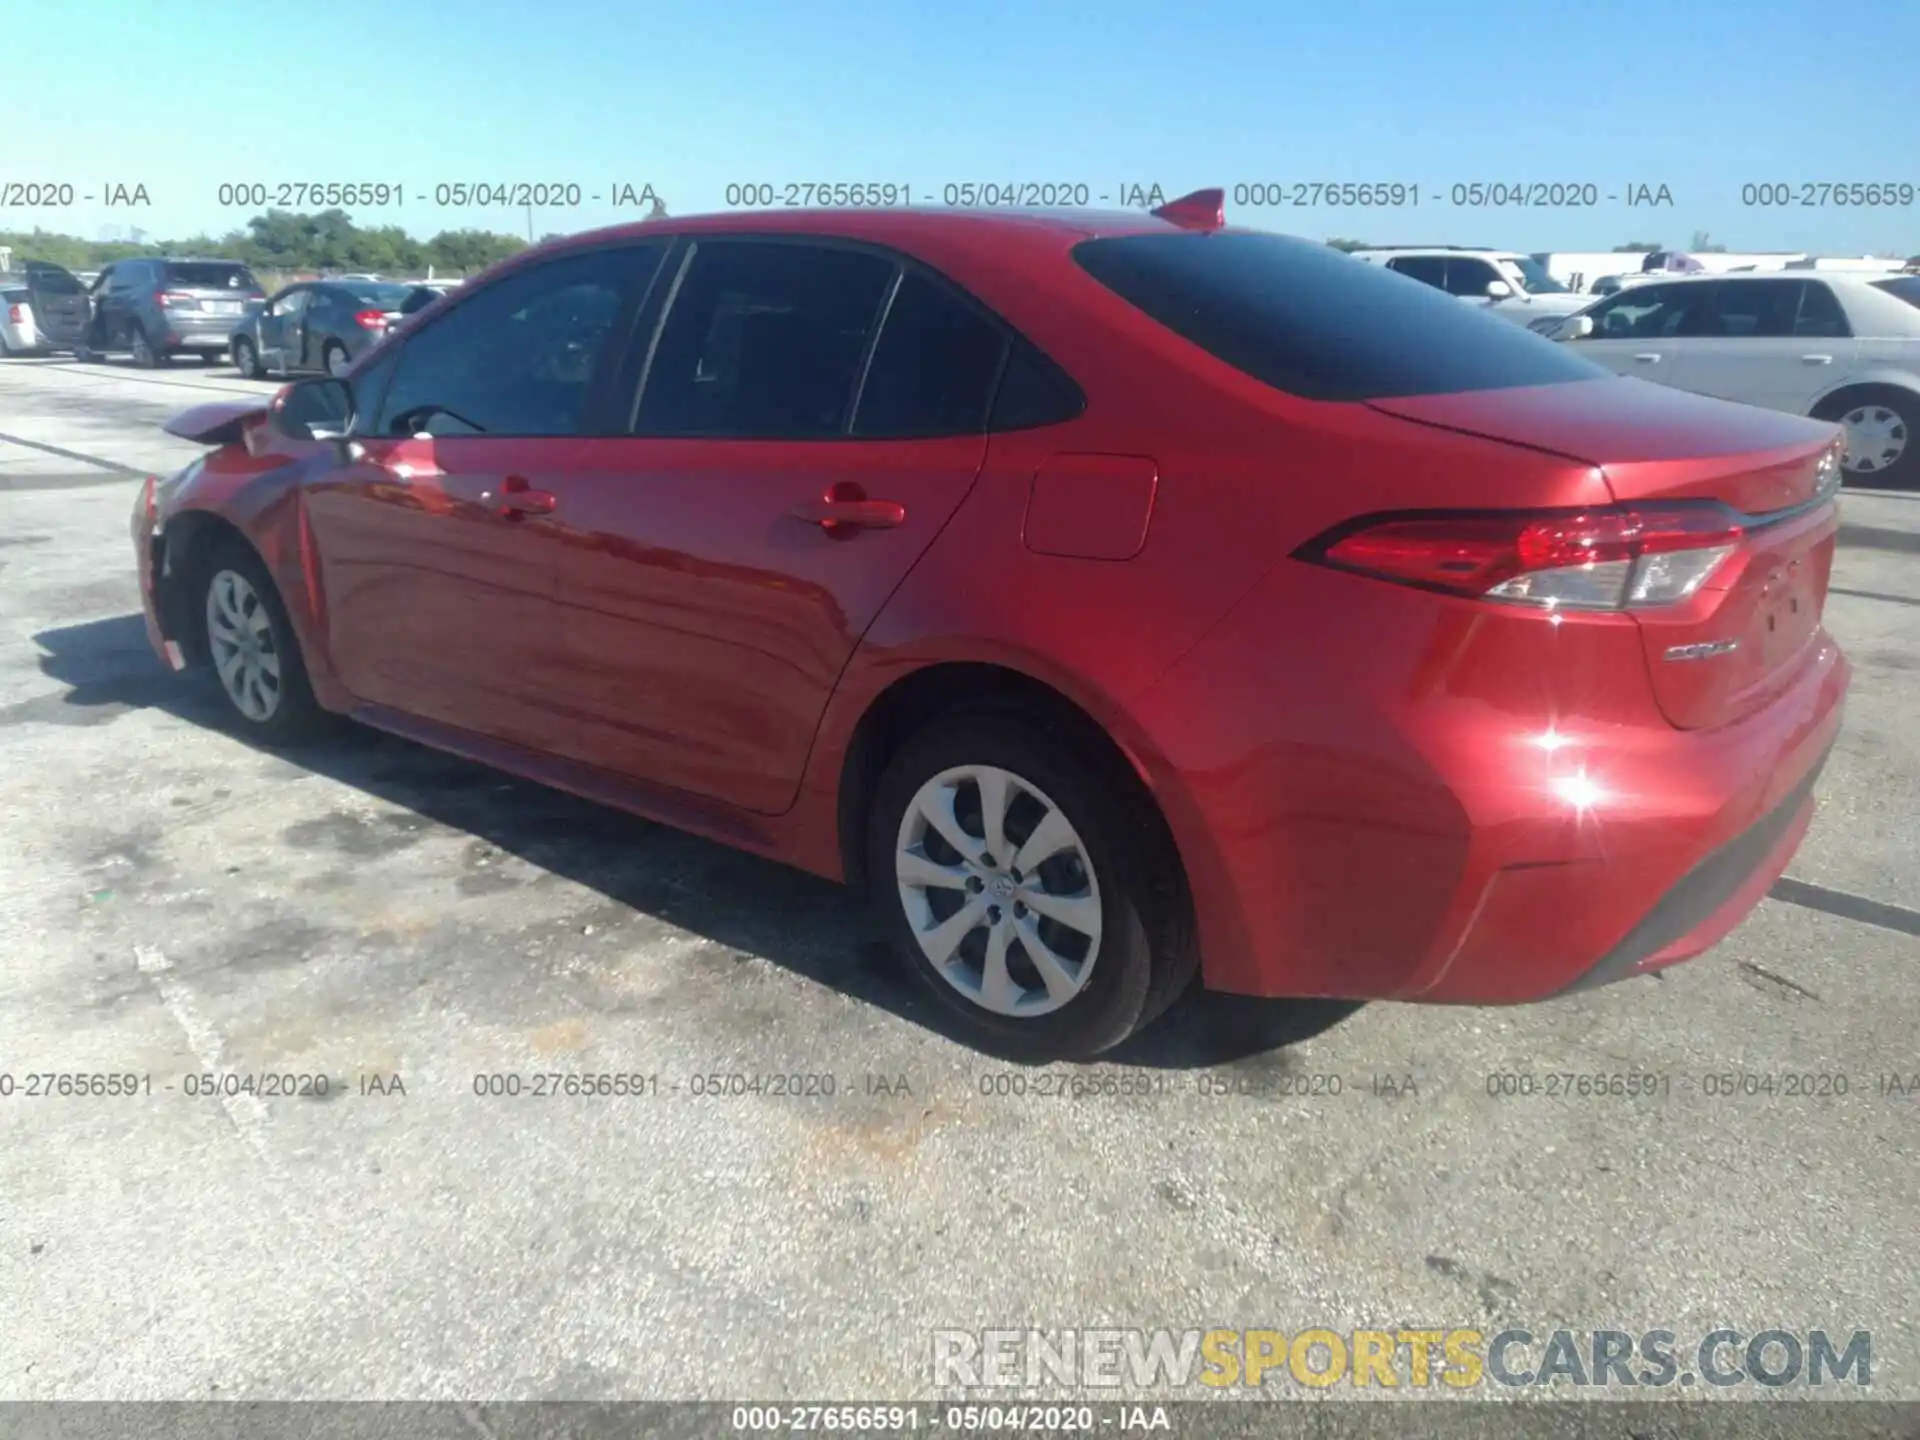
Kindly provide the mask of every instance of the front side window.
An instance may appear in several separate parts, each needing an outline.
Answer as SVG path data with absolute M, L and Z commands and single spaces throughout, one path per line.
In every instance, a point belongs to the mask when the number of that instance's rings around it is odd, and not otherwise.
M 312 293 L 305 289 L 296 289 L 285 292 L 274 300 L 269 308 L 275 317 L 290 317 L 299 315 L 307 308 Z
M 1591 340 L 1654 340 L 1701 333 L 1712 286 L 1692 284 L 1657 284 L 1627 287 L 1589 312 L 1594 324 Z
M 1572 293 L 1568 287 L 1555 279 L 1538 259 L 1527 257 L 1520 257 L 1503 262 L 1510 270 L 1517 273 L 1508 277 L 1518 290 L 1534 295 L 1558 293 Z
M 1446 263 L 1446 291 L 1456 297 L 1473 298 L 1486 298 L 1490 284 L 1502 278 L 1489 262 L 1477 259 L 1450 258 Z
M 860 391 L 851 433 L 872 438 L 952 435 L 983 432 L 1008 348 L 1008 340 L 997 326 L 942 286 L 917 272 L 905 272 L 890 303 Z
M 590 393 L 621 306 L 651 275 L 665 247 L 658 243 L 581 252 L 526 265 L 484 288 L 407 338 L 372 432 L 382 434 L 564 436 L 582 433 Z
M 825 438 L 845 434 L 870 336 L 897 269 L 892 261 L 862 250 L 773 241 L 718 241 L 698 244 L 686 264 L 650 357 L 635 415 L 634 431 L 648 436 L 765 439 Z

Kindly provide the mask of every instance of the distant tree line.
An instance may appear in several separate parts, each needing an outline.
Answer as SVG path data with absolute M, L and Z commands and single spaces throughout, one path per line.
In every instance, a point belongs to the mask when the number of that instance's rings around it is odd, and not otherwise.
M 97 269 L 114 260 L 163 255 L 233 259 L 264 271 L 355 271 L 384 274 L 422 273 L 430 266 L 437 272 L 471 273 L 528 247 L 520 237 L 475 229 L 447 230 L 421 241 L 398 226 L 360 227 L 344 211 L 333 209 L 313 215 L 273 209 L 249 220 L 244 228 L 219 237 L 203 234 L 167 241 L 94 241 L 37 228 L 30 232 L 0 232 L 0 248 L 11 248 L 15 264 L 34 259 L 77 270 Z

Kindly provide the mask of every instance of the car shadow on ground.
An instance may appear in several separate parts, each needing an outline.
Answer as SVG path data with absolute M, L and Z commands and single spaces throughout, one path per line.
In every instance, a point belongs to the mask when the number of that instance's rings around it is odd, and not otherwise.
M 273 752 L 281 758 L 478 839 L 650 916 L 771 963 L 953 1038 L 941 1015 L 919 995 L 897 959 L 874 939 L 852 891 L 803 873 L 384 733 L 349 724 L 337 737 L 296 751 Z M 226 703 L 203 674 L 174 676 L 151 654 L 141 617 L 130 614 L 36 633 L 42 673 L 69 686 L 65 694 L 0 710 L 0 723 L 105 724 L 129 709 L 157 708 L 189 724 L 234 735 Z M 1360 1007 L 1355 1001 L 1270 1002 L 1210 994 L 1195 988 L 1168 1015 L 1102 1059 L 1146 1068 L 1188 1068 L 1239 1062 L 1286 1063 L 1280 1052 L 1333 1026 Z

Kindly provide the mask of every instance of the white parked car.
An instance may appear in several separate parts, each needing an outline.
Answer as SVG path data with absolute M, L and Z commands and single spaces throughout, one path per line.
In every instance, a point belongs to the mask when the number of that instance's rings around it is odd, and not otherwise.
M 1353 258 L 1384 267 L 1486 308 L 1503 317 L 1534 328 L 1553 324 L 1587 304 L 1590 298 L 1570 291 L 1531 256 L 1515 252 L 1470 247 L 1434 246 L 1430 247 L 1380 247 L 1351 251 Z
M 1920 277 L 1778 272 L 1666 278 L 1621 290 L 1561 322 L 1549 337 L 1578 346 L 1580 353 L 1617 372 L 1708 395 L 1840 423 L 1847 434 L 1843 468 L 1849 483 L 1908 487 L 1920 480 L 1920 318 Z

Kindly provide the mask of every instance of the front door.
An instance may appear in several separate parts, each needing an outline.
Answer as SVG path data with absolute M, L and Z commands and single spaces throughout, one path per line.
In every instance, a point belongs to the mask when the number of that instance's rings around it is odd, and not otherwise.
M 559 513 L 569 546 L 560 581 L 568 668 L 561 687 L 577 711 L 566 744 L 573 757 L 754 812 L 777 813 L 793 802 L 821 715 L 851 654 L 886 601 L 969 492 L 986 454 L 986 412 L 1009 341 L 999 324 L 942 281 L 877 251 L 766 239 L 703 241 L 683 258 L 668 310 L 651 342 L 630 439 L 601 446 L 591 466 L 562 480 Z
M 262 315 L 259 324 L 261 362 L 270 372 L 283 372 L 296 369 L 304 314 L 313 294 L 307 287 L 296 287 L 282 292 L 269 303 Z
M 647 255 L 643 246 L 577 251 L 513 269 L 434 317 L 375 367 L 379 378 L 356 386 L 356 435 L 363 457 L 310 483 L 305 494 L 323 579 L 329 649 L 343 682 L 360 700 L 495 738 L 547 750 L 550 746 L 559 637 L 554 595 L 561 536 L 553 510 L 553 478 L 573 471 L 593 444 L 602 361 Z
M 1577 346 L 1579 354 L 1622 375 L 1685 388 L 1681 375 L 1686 348 L 1685 338 L 1701 330 L 1712 286 L 1698 283 L 1649 284 L 1630 288 L 1586 312 L 1595 323 L 1591 336 L 1565 342 Z

